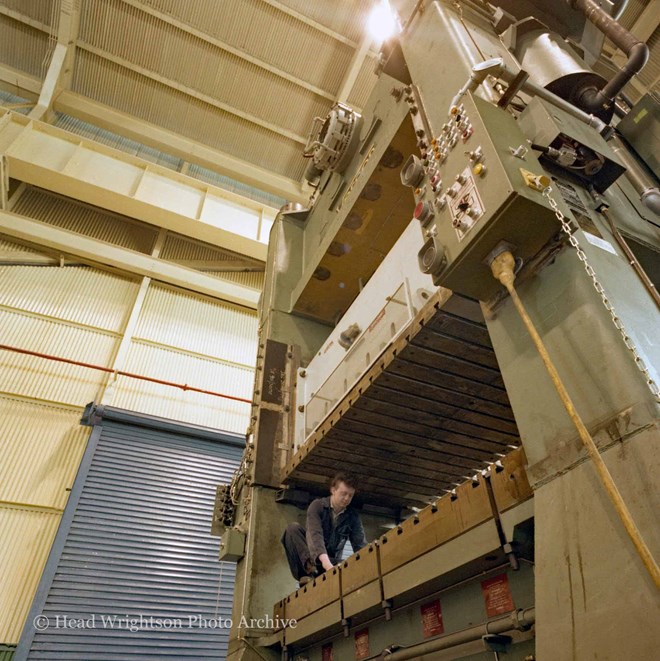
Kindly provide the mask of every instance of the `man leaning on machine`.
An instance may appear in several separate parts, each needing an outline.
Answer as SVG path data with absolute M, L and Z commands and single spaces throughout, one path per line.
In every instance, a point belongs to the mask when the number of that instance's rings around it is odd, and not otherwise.
M 363 527 L 358 511 L 350 505 L 356 491 L 356 482 L 354 477 L 346 473 L 337 473 L 333 478 L 330 485 L 330 496 L 315 499 L 308 508 L 305 529 L 298 523 L 289 523 L 281 539 L 284 547 L 291 572 L 301 586 L 307 583 L 320 574 L 331 569 L 340 562 L 345 543 L 349 539 L 354 552 L 362 548 L 367 544 Z

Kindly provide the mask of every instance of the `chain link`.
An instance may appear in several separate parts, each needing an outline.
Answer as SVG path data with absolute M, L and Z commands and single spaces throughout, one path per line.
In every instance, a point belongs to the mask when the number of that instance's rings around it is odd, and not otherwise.
M 547 187 L 543 192 L 561 225 L 564 232 L 568 237 L 570 243 L 575 249 L 579 259 L 584 265 L 585 270 L 591 279 L 594 287 L 600 296 L 604 306 L 610 314 L 614 326 L 619 330 L 624 344 L 631 354 L 637 367 L 644 376 L 648 387 L 656 399 L 660 401 L 660 390 L 651 376 L 647 367 L 638 352 L 632 340 L 628 335 L 622 322 L 608 298 L 603 287 L 599 281 L 593 268 L 589 263 L 586 256 L 573 232 L 567 219 L 559 208 L 557 203 L 551 194 L 553 188 Z

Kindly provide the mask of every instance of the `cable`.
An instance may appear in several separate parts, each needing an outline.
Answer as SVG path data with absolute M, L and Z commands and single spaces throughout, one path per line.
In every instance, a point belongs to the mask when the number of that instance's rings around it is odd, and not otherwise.
M 653 579 L 657 589 L 660 589 L 660 570 L 636 525 L 594 441 L 576 410 L 547 351 L 514 286 L 514 256 L 508 251 L 503 251 L 493 259 L 490 265 L 494 277 L 505 286 L 529 333 L 538 351 L 565 408 L 576 428 L 592 460 L 603 485 L 646 568 Z

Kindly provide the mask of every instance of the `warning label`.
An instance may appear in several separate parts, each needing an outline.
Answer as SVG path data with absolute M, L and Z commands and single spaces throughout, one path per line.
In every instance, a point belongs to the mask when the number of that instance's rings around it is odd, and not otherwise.
M 421 606 L 421 615 L 423 627 L 423 634 L 425 638 L 430 637 L 444 633 L 444 627 L 442 619 L 441 605 L 438 598 L 434 601 Z
M 369 640 L 368 629 L 364 629 L 355 633 L 355 659 L 359 660 L 368 658 L 370 656 L 369 651 Z
M 511 593 L 507 574 L 502 574 L 481 582 L 482 591 L 484 598 L 487 616 L 492 617 L 513 611 L 515 607 Z

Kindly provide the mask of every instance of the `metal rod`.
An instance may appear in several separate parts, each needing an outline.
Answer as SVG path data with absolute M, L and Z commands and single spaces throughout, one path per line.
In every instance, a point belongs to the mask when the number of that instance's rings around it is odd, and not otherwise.
M 0 345 L 0 350 L 10 351 L 21 354 L 33 356 L 57 362 L 74 365 L 107 373 L 114 374 L 125 377 L 177 388 L 187 391 L 196 392 L 240 402 L 252 404 L 250 400 L 212 391 L 202 389 L 191 386 L 158 379 L 137 374 L 83 362 L 24 349 L 7 345 Z

